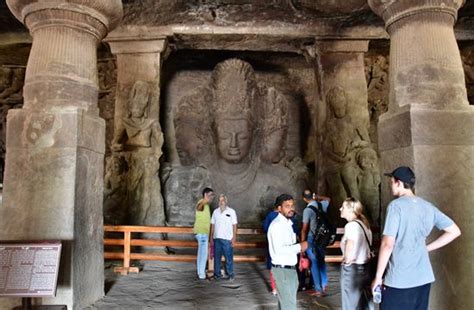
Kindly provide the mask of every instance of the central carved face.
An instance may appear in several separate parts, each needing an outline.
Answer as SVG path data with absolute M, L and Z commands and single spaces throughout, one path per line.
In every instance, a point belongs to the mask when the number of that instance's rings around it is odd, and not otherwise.
M 223 119 L 218 122 L 216 132 L 217 130 L 217 146 L 219 155 L 229 163 L 239 163 L 248 156 L 251 147 L 252 139 L 252 128 L 250 122 L 245 119 Z

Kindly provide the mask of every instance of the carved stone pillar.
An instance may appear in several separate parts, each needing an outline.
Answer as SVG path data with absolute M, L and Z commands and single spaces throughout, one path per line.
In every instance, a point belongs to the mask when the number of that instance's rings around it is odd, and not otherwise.
M 12 110 L 8 112 L 6 166 L 2 207 L 0 209 L 0 240 L 38 240 L 46 239 L 61 240 L 63 245 L 56 298 L 36 299 L 40 304 L 66 304 L 69 309 L 82 309 L 104 295 L 102 204 L 103 162 L 105 134 L 105 124 L 98 114 L 98 94 L 96 49 L 98 44 L 107 33 L 117 25 L 122 16 L 122 5 L 120 0 L 72 0 L 66 1 L 8 0 L 7 4 L 14 15 L 28 27 L 33 38 L 33 42 L 26 71 L 23 109 Z M 1 298 L 0 308 L 5 308 L 13 302 L 21 304 L 18 300 Z
M 164 225 L 165 221 L 164 207 L 159 176 L 159 159 L 162 153 L 163 135 L 159 122 L 160 118 L 160 83 L 161 65 L 167 49 L 167 38 L 158 38 L 146 39 L 127 36 L 122 33 L 112 33 L 107 40 L 110 45 L 112 52 L 117 58 L 117 90 L 116 94 L 114 139 L 112 147 L 113 155 L 122 156 L 127 160 L 129 169 L 127 183 L 128 196 L 131 200 L 127 202 L 129 209 L 124 211 L 125 217 L 122 221 L 127 224 L 148 225 Z M 139 145 L 130 142 L 134 129 L 143 132 L 147 129 L 126 125 L 133 123 L 130 119 L 131 106 L 133 102 L 133 88 L 138 83 L 144 82 L 148 90 L 144 119 L 153 124 L 157 130 L 147 137 L 150 141 L 149 145 Z M 136 175 L 142 175 L 137 180 Z
M 416 190 L 417 194 L 433 202 L 442 210 L 455 220 L 462 230 L 463 236 L 447 247 L 430 254 L 437 279 L 432 289 L 430 308 L 437 309 L 451 308 L 456 309 L 474 309 L 474 299 L 463 296 L 461 292 L 472 292 L 474 288 L 473 282 L 474 270 L 470 263 L 474 258 L 474 226 L 472 225 L 474 197 L 474 135 L 474 110 L 468 105 L 463 70 L 460 55 L 453 29 L 458 10 L 465 1 L 459 0 L 445 1 L 441 0 L 391 1 L 369 0 L 370 7 L 384 19 L 391 40 L 390 57 L 390 99 L 389 112 L 381 116 L 379 123 L 379 149 L 381 153 L 382 169 L 386 172 L 402 164 L 414 168 L 417 178 Z M 384 180 L 383 184 L 382 199 L 385 207 L 391 198 L 388 181 Z
M 378 216 L 378 180 L 372 180 L 373 185 L 368 192 L 366 186 L 361 185 L 364 177 L 363 173 L 367 173 L 367 178 L 371 178 L 375 168 L 378 177 L 378 168 L 377 157 L 371 146 L 370 139 L 368 134 L 369 124 L 369 118 L 367 104 L 368 96 L 365 75 L 364 54 L 368 48 L 368 41 L 362 40 L 324 40 L 316 42 L 316 51 L 320 67 L 321 93 L 325 104 L 320 106 L 318 113 L 318 129 L 322 147 L 321 153 L 323 158 L 317 162 L 323 175 L 319 179 L 326 182 L 319 187 L 326 188 L 326 194 L 330 195 L 335 206 L 339 206 L 346 197 L 351 196 L 362 200 L 367 205 L 372 219 L 376 220 Z M 358 162 L 359 154 L 372 152 L 372 168 L 368 171 L 363 171 Z M 374 197 L 366 197 L 367 192 Z

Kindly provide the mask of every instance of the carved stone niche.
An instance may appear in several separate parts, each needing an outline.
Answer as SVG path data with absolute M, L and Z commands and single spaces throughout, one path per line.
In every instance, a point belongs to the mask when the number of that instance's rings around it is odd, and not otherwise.
M 22 89 L 23 89 L 25 74 L 25 66 L 19 65 L 2 65 L 0 68 L 0 183 L 3 183 L 3 176 L 6 147 L 6 121 L 8 110 L 15 108 L 21 108 L 23 105 Z
M 466 85 L 468 100 L 470 105 L 474 105 L 474 44 L 465 44 L 464 46 L 460 46 L 461 58 L 462 58 L 463 66 L 465 77 Z
M 346 197 L 352 197 L 361 200 L 371 221 L 377 220 L 379 216 L 379 195 L 380 173 L 377 152 L 372 148 L 366 123 L 354 121 L 348 111 L 349 98 L 345 90 L 338 85 L 326 91 L 326 100 L 329 110 L 327 116 L 323 141 L 324 177 L 327 188 L 327 193 L 335 204 L 339 205 Z
M 298 122 L 292 100 L 286 97 L 281 91 L 265 82 L 257 80 L 253 67 L 247 62 L 233 58 L 218 63 L 212 72 L 210 80 L 195 88 L 181 99 L 174 110 L 174 126 L 179 164 L 169 165 L 162 177 L 167 217 L 168 222 L 175 225 L 192 224 L 194 217 L 194 208 L 196 196 L 205 187 L 212 187 L 217 194 L 224 193 L 229 199 L 229 206 L 236 209 L 240 224 L 251 226 L 260 225 L 262 216 L 270 210 L 276 196 L 282 193 L 289 193 L 297 197 L 305 185 L 306 171 L 299 154 L 295 154 L 295 149 L 300 150 L 299 145 L 292 145 L 299 139 L 292 135 L 299 135 L 291 127 Z
M 374 53 L 372 52 L 365 57 L 365 68 L 367 84 L 368 102 L 368 108 L 370 124 L 369 133 L 371 141 L 374 143 L 378 142 L 377 133 L 378 123 L 380 116 L 388 111 L 389 97 L 389 71 L 388 55 L 379 52 Z
M 161 149 L 163 142 L 163 137 L 157 116 L 149 114 L 153 94 L 151 83 L 139 80 L 134 83 L 129 92 L 129 99 L 124 113 L 117 118 L 114 135 L 111 145 L 112 156 L 108 158 L 106 170 L 104 195 L 105 219 L 107 224 L 163 225 L 165 220 L 161 192 L 161 187 L 158 173 L 160 165 Z

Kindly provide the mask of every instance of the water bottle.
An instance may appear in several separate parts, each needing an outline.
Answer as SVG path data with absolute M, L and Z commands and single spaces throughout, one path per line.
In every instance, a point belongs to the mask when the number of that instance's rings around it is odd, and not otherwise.
M 382 286 L 378 285 L 374 288 L 373 293 L 373 302 L 376 304 L 380 304 L 382 300 L 382 294 L 381 287 Z

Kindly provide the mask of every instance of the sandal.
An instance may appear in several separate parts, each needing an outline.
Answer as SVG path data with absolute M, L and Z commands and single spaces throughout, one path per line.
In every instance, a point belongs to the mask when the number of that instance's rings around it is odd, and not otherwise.
M 307 291 L 308 293 L 308 295 L 315 297 L 322 297 L 322 293 L 319 291 L 313 290 Z

